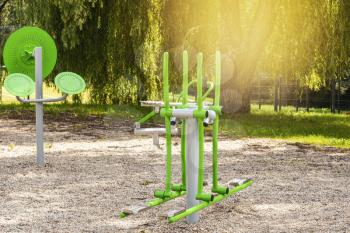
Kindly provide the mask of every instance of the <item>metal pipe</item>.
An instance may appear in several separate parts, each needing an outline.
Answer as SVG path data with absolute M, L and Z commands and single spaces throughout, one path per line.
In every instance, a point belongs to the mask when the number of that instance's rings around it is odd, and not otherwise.
M 169 87 L 168 72 L 168 68 L 169 56 L 168 52 L 165 52 L 163 56 L 163 92 L 164 106 L 165 108 L 169 108 Z
M 173 223 L 181 219 L 199 211 L 216 203 L 246 188 L 252 184 L 253 182 L 254 181 L 250 180 L 245 183 L 230 190 L 228 194 L 224 195 L 220 194 L 215 197 L 212 202 L 202 202 L 199 204 L 176 215 L 167 219 L 171 223 Z
M 165 193 L 168 194 L 171 192 L 171 183 L 172 169 L 171 165 L 172 161 L 172 154 L 171 133 L 171 128 L 170 117 L 165 115 L 166 140 L 166 182 Z M 167 112 L 168 111 L 170 110 L 169 101 L 169 88 L 168 71 L 168 67 L 169 57 L 168 52 L 165 52 L 163 56 L 163 90 L 164 106 Z
M 156 198 L 148 202 L 147 201 L 147 205 L 151 207 L 159 205 L 170 200 L 172 200 L 178 197 L 182 196 L 187 193 L 183 191 L 184 192 L 176 192 L 176 194 L 171 196 L 172 197 L 160 198 Z
M 156 113 L 154 110 L 152 111 L 140 119 L 137 123 L 142 124 L 146 122 L 150 119 L 154 117 L 156 114 Z
M 186 208 L 191 208 L 199 204 L 199 200 L 196 199 L 197 192 L 198 176 L 199 149 L 198 134 L 198 125 L 196 119 L 192 118 L 187 120 L 187 128 L 186 132 L 187 140 L 186 160 L 187 162 L 186 166 L 187 182 L 186 189 L 187 193 L 186 198 Z M 199 218 L 199 214 L 194 214 L 187 217 L 187 223 L 194 223 L 198 222 Z
M 214 106 L 220 106 L 221 84 L 221 56 L 220 51 L 217 51 L 216 54 L 216 67 L 215 84 L 215 93 Z
M 203 190 L 203 186 L 204 166 L 204 132 L 203 119 L 197 119 L 198 129 L 199 158 L 198 167 L 198 178 L 197 197 L 202 194 Z M 203 108 L 202 97 L 202 72 L 203 56 L 202 52 L 197 55 L 197 104 L 199 113 Z
M 186 132 L 187 123 L 186 119 L 182 119 L 181 132 L 181 155 L 182 175 L 182 188 L 186 189 L 186 154 L 187 156 L 186 147 L 187 149 L 186 142 L 186 137 L 187 139 Z M 183 90 L 183 94 L 182 101 L 183 106 L 187 106 L 188 90 L 188 53 L 187 51 L 183 51 L 183 84 L 182 86 Z
M 208 85 L 209 83 L 209 88 L 208 89 L 202 97 L 202 100 L 203 102 L 214 88 L 214 83 L 212 82 L 207 82 Z
M 43 124 L 44 124 L 43 119 L 43 102 L 36 102 L 36 137 L 37 159 L 37 165 L 42 166 L 43 166 L 45 162 L 44 157 L 44 147 L 43 143 L 44 139 Z M 36 99 L 39 100 L 43 98 L 42 91 L 42 48 L 40 47 L 35 47 L 34 51 L 35 65 L 35 70 L 36 92 Z
M 68 94 L 64 93 L 64 95 L 60 97 L 55 98 L 37 99 L 38 98 L 34 99 L 24 99 L 18 96 L 16 96 L 16 99 L 21 102 L 24 103 L 42 103 L 57 102 L 65 100 L 68 96 Z
M 212 135 L 213 133 L 212 146 L 212 160 L 213 180 L 213 184 L 212 191 L 214 192 L 218 191 L 219 186 L 218 185 L 218 143 L 219 123 L 219 112 L 217 112 L 216 117 L 214 121 L 213 130 Z M 216 54 L 216 65 L 215 86 L 215 92 L 214 107 L 218 108 L 220 105 L 220 92 L 221 72 L 221 56 L 219 51 L 217 51 Z

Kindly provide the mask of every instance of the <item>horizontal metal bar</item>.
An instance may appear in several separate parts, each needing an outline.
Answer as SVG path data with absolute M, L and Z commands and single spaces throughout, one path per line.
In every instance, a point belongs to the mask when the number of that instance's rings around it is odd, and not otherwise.
M 185 109 L 173 109 L 172 112 L 172 116 L 178 118 L 182 119 L 187 118 L 194 118 L 193 114 L 196 109 L 197 108 L 187 108 Z
M 141 106 L 146 107 L 164 107 L 164 102 L 162 101 L 140 101 L 141 105 Z M 183 104 L 180 102 L 170 102 L 169 105 L 171 107 L 183 107 Z M 187 107 L 195 107 L 198 105 L 194 102 L 189 102 L 187 105 Z M 203 102 L 204 105 L 207 106 L 212 106 L 212 103 L 207 102 Z
M 134 134 L 137 135 L 153 135 L 155 134 L 160 135 L 164 135 L 166 133 L 166 129 L 164 128 L 135 128 L 134 130 Z M 178 134 L 178 129 L 176 128 L 172 128 L 171 133 L 174 135 Z
M 212 205 L 213 204 L 218 202 L 242 190 L 246 188 L 252 184 L 253 182 L 254 181 L 250 180 L 245 183 L 230 190 L 228 194 L 224 195 L 222 195 L 220 194 L 215 197 L 213 201 L 209 202 L 202 202 L 199 204 L 178 214 L 172 217 L 168 218 L 169 223 L 173 223 L 181 219 L 190 215 L 203 209 Z
M 65 100 L 68 96 L 68 94 L 64 94 L 63 96 L 56 98 L 39 99 L 24 99 L 18 96 L 16 96 L 16 99 L 21 102 L 24 103 L 44 103 L 53 102 L 57 102 Z

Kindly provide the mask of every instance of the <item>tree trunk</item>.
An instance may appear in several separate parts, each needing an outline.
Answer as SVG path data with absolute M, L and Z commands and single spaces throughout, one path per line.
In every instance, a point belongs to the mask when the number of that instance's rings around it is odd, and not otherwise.
M 275 17 L 275 6 L 278 1 L 272 0 L 260 0 L 258 4 L 257 10 L 248 31 L 244 36 L 234 37 L 231 36 L 231 42 L 233 45 L 230 50 L 233 51 L 238 51 L 234 46 L 239 38 L 240 44 L 238 48 L 239 53 L 233 52 L 232 57 L 235 68 L 234 74 L 230 77 L 222 77 L 227 80 L 224 86 L 223 84 L 222 98 L 223 112 L 227 113 L 242 112 L 250 112 L 250 103 L 251 83 L 255 76 L 255 72 L 259 59 L 262 54 L 269 39 L 273 28 Z M 239 5 L 239 1 L 234 1 L 236 4 L 235 10 L 231 13 L 234 16 L 228 17 L 236 20 L 230 31 L 235 35 L 241 35 L 242 33 L 241 25 L 237 26 L 239 23 Z M 227 5 L 221 5 L 222 13 L 227 12 Z M 224 20 L 225 23 L 230 22 L 230 20 Z M 222 30 L 227 30 L 225 26 Z

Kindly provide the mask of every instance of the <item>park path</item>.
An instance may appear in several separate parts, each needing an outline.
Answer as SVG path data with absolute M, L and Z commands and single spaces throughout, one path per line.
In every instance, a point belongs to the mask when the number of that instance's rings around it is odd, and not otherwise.
M 34 129 L 33 119 L 16 119 L 0 118 L 0 232 L 350 232 L 350 151 L 324 147 L 317 147 L 276 140 L 262 139 L 246 139 L 234 140 L 223 137 L 219 145 L 220 153 L 220 175 L 222 184 L 232 178 L 253 178 L 255 183 L 244 191 L 201 212 L 200 224 L 188 226 L 184 221 L 169 225 L 163 217 L 167 210 L 184 206 L 184 200 L 180 199 L 142 213 L 138 216 L 122 219 L 117 219 L 118 211 L 127 205 L 143 201 L 152 197 L 153 190 L 163 186 L 165 145 L 161 137 L 161 149 L 153 147 L 151 138 L 134 136 L 130 133 L 132 122 L 126 121 L 122 122 L 104 118 L 92 117 L 84 120 L 69 120 L 64 123 L 60 120 L 46 119 L 51 122 L 46 128 L 46 143 L 47 163 L 45 167 L 40 169 L 35 166 Z M 179 138 L 174 138 L 174 181 L 180 181 Z M 210 141 L 205 144 L 207 181 L 209 180 L 210 164 Z

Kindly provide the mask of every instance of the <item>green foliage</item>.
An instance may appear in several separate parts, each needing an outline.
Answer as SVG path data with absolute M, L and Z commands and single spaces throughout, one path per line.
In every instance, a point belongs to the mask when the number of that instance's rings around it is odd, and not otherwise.
M 81 74 L 87 82 L 92 103 L 131 103 L 135 104 L 142 99 L 158 99 L 160 86 L 159 69 L 159 64 L 162 51 L 163 42 L 161 30 L 161 13 L 163 1 L 159 0 L 136 1 L 118 0 L 57 0 L 49 1 L 33 0 L 27 1 L 20 7 L 24 12 L 22 21 L 30 25 L 35 25 L 43 28 L 53 35 L 56 41 L 58 49 L 58 58 L 57 71 L 67 70 Z M 19 6 L 20 1 L 11 3 Z M 74 98 L 78 101 L 79 95 Z
M 350 24 L 349 18 L 350 6 L 349 1 L 343 0 L 327 0 L 323 1 L 305 0 L 287 0 L 281 1 L 278 5 L 278 15 L 275 23 L 274 30 L 266 49 L 264 58 L 260 62 L 259 70 L 275 77 L 282 76 L 291 79 L 297 79 L 302 86 L 307 86 L 314 90 L 318 90 L 322 87 L 327 85 L 329 80 L 336 78 L 341 79 L 347 78 L 350 67 L 349 62 L 350 44 L 345 42 L 350 40 L 349 30 Z
M 161 55 L 165 50 L 171 53 L 171 91 L 178 92 L 181 85 L 181 54 L 184 49 L 188 49 L 190 56 L 190 72 L 193 77 L 195 70 L 195 54 L 199 51 L 204 52 L 206 60 L 206 76 L 210 76 L 212 67 L 211 56 L 219 48 L 223 53 L 223 82 L 224 86 L 222 104 L 236 110 L 237 105 L 249 105 L 250 88 L 255 75 L 262 73 L 275 77 L 283 76 L 289 79 L 296 79 L 300 85 L 316 90 L 328 85 L 330 80 L 343 79 L 350 75 L 350 0 L 325 0 L 321 1 L 311 0 L 223 0 L 219 1 L 205 0 L 145 0 L 141 1 L 119 0 L 54 0 L 50 1 L 34 0 L 29 1 L 19 0 L 11 0 L 2 14 L 0 25 L 36 25 L 45 29 L 55 38 L 59 52 L 57 71 L 69 70 L 81 74 L 87 81 L 91 103 L 136 103 L 140 100 L 160 98 L 161 81 L 160 74 Z M 79 102 L 79 95 L 74 99 Z

